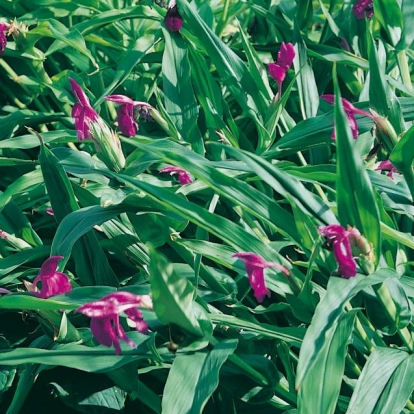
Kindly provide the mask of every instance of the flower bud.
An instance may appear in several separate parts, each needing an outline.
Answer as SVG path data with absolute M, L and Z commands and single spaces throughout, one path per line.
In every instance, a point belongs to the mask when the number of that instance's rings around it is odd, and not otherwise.
M 98 155 L 108 168 L 118 173 L 125 165 L 125 158 L 123 153 L 118 135 L 111 130 L 106 124 L 101 117 L 89 123 L 91 137 L 95 145 Z

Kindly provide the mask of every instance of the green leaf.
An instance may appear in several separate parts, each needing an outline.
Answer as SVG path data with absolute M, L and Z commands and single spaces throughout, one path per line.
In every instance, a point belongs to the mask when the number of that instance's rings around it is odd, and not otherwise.
M 378 264 L 381 253 L 381 236 L 379 212 L 371 183 L 360 155 L 357 150 L 350 128 L 347 117 L 343 108 L 338 85 L 336 82 L 335 93 L 335 125 L 337 149 L 337 197 L 338 213 L 341 224 L 346 228 L 348 225 L 356 227 L 367 239 L 374 247 L 376 262 Z
M 52 37 L 59 40 L 66 46 L 70 46 L 80 53 L 88 57 L 93 65 L 98 68 L 96 61 L 92 54 L 88 49 L 86 45 L 85 41 L 81 34 L 77 31 L 70 31 L 65 25 L 58 21 L 53 19 L 49 19 L 44 21 L 40 21 L 38 26 L 34 31 L 41 31 L 40 35 L 41 34 Z M 52 45 L 46 53 L 46 56 L 57 51 L 56 47 L 52 44 Z
M 390 160 L 394 166 L 396 168 L 403 174 L 411 194 L 412 199 L 414 200 L 414 174 L 413 170 L 414 156 L 413 144 L 414 140 L 414 126 L 412 126 L 401 138 L 400 140 L 394 148 L 390 156 Z
M 226 388 L 236 397 L 242 401 L 254 404 L 265 403 L 274 397 L 276 389 L 280 390 L 279 382 L 281 376 L 272 360 L 270 360 L 261 355 L 249 354 L 241 354 L 236 354 L 230 355 L 228 363 L 224 364 L 221 371 L 221 383 L 222 387 Z M 285 391 L 283 397 L 294 403 L 295 396 Z M 255 372 L 255 377 L 249 374 L 246 367 L 241 367 L 245 364 L 249 369 L 250 373 Z M 236 363 L 241 361 L 241 366 Z M 261 377 L 260 383 L 257 376 Z
M 164 256 L 151 249 L 150 252 L 150 263 L 149 270 L 152 298 L 155 312 L 158 318 L 165 324 L 172 323 L 178 326 L 190 334 L 197 337 L 202 337 L 209 334 L 212 329 L 211 325 L 205 323 L 208 319 L 207 313 L 199 304 L 194 301 L 195 297 L 195 290 L 191 283 L 186 279 L 180 276 L 174 271 L 172 263 L 167 260 Z
M 296 55 L 294 61 L 294 65 L 295 71 L 298 75 L 296 79 L 297 80 L 302 116 L 305 119 L 315 117 L 318 111 L 319 103 L 319 94 L 315 80 L 315 77 L 312 68 L 309 63 L 306 45 L 302 38 L 298 27 L 295 25 L 294 38 L 293 38 L 295 45 Z
M 99 105 L 103 101 L 105 96 L 112 94 L 115 88 L 122 84 L 126 80 L 133 70 L 141 61 L 146 55 L 150 49 L 154 47 L 155 39 L 155 35 L 152 31 L 148 31 L 145 35 L 140 37 L 137 41 L 130 46 L 121 57 L 118 57 L 118 64 L 117 69 L 110 84 L 106 87 L 100 97 L 96 100 L 95 105 Z
M 404 289 L 400 281 L 396 279 L 389 279 L 384 283 L 390 293 L 390 297 L 396 309 L 394 319 L 384 314 L 384 304 L 380 302 L 372 289 L 367 289 L 364 293 L 367 314 L 368 314 L 370 321 L 376 329 L 380 330 L 387 335 L 394 335 L 397 331 L 397 330 L 405 328 L 411 321 L 412 317 L 411 306 Z
M 381 269 L 368 276 L 358 274 L 354 277 L 350 279 L 331 277 L 329 280 L 325 296 L 320 300 L 311 323 L 307 330 L 301 349 L 298 366 L 296 384 L 299 390 L 303 382 L 308 378 L 310 371 L 318 359 L 318 355 L 323 347 L 329 347 L 334 328 L 342 316 L 346 313 L 344 309 L 345 304 L 355 296 L 360 291 L 366 287 L 381 283 L 390 278 L 394 278 L 398 277 L 397 273 L 389 269 Z M 329 339 L 325 338 L 329 330 L 330 334 Z
M 303 380 L 300 384 L 298 396 L 298 413 L 307 413 L 308 407 L 312 407 L 312 412 L 320 414 L 334 414 L 341 386 L 347 352 L 347 345 L 353 329 L 356 311 L 352 311 L 341 316 L 335 324 L 331 323 L 324 333 L 324 343 L 320 345 L 319 351 L 312 366 L 308 370 Z M 302 347 L 306 346 L 305 341 Z
M 325 114 L 300 121 L 294 128 L 289 131 L 272 146 L 270 150 L 263 155 L 268 159 L 278 158 L 316 147 L 330 144 L 332 141 L 331 136 L 333 125 L 332 116 L 329 114 Z
M 401 395 L 398 395 L 398 389 L 394 388 L 403 386 L 403 393 L 407 393 L 406 383 L 390 384 L 388 390 L 392 389 L 393 393 L 387 393 L 383 396 L 393 405 L 391 411 L 376 411 L 377 402 L 380 398 L 387 384 L 399 368 L 409 357 L 411 360 L 408 366 L 412 366 L 412 358 L 405 352 L 397 349 L 378 347 L 373 350 L 358 380 L 348 407 L 347 414 L 373 413 L 392 414 L 399 414 L 400 410 L 393 410 L 401 404 Z M 406 364 L 397 374 L 395 378 L 406 379 L 405 372 Z M 380 406 L 385 407 L 384 398 Z M 409 380 L 409 384 L 412 385 L 412 375 Z M 391 397 L 397 397 L 398 401 Z
M 267 103 L 253 79 L 246 65 L 230 48 L 217 37 L 201 18 L 196 11 L 193 4 L 189 4 L 186 0 L 179 0 L 177 3 L 181 14 L 186 23 L 186 27 L 197 40 L 197 43 L 206 50 L 207 54 L 214 64 L 222 79 L 226 81 L 227 86 L 237 101 L 249 114 L 256 123 L 260 133 L 266 133 L 257 113 L 263 116 L 267 107 Z
M 231 201 L 236 200 L 237 205 L 241 205 L 244 210 L 273 226 L 277 227 L 279 231 L 297 240 L 294 231 L 295 226 L 292 215 L 281 207 L 273 200 L 258 190 L 241 180 L 238 180 L 223 172 L 219 171 L 215 165 L 204 158 L 174 143 L 161 141 L 148 145 L 142 145 L 142 149 L 156 153 L 165 161 L 179 166 L 183 168 L 212 188 L 220 195 L 227 198 Z
M 268 161 L 257 155 L 229 147 L 225 147 L 226 152 L 247 164 L 250 171 L 256 174 L 266 183 L 282 196 L 287 198 L 294 199 L 297 206 L 308 213 L 319 219 L 323 222 L 328 223 L 336 221 L 335 216 L 322 200 L 308 190 L 300 181 L 273 165 Z M 292 229 L 288 233 L 292 234 Z
M 164 51 L 162 63 L 163 88 L 165 103 L 165 107 L 176 127 L 184 140 L 191 143 L 194 151 L 201 154 L 205 152 L 200 131 L 197 126 L 198 108 L 192 85 L 191 76 L 192 69 L 189 62 L 188 52 L 186 43 L 178 33 L 170 33 L 167 29 L 163 29 L 166 44 Z
M 378 40 L 378 50 L 370 31 L 367 35 L 369 62 L 370 66 L 369 79 L 369 95 L 370 107 L 374 109 L 381 116 L 388 119 L 397 134 L 401 134 L 404 129 L 404 121 L 401 112 L 400 104 L 394 92 L 392 91 L 385 78 L 386 59 L 387 59 L 385 48 L 381 40 Z M 389 144 L 385 140 L 385 145 L 388 147 L 393 146 Z
M 42 143 L 39 159 L 42 168 L 42 172 L 54 214 L 58 222 L 61 222 L 68 214 L 79 209 L 69 180 L 64 169 L 53 154 Z M 94 233 L 89 233 L 82 238 L 76 246 L 73 252 L 75 259 L 77 277 L 86 284 L 97 284 L 117 286 L 118 282 L 117 277 L 109 265 L 108 261 Z M 68 256 L 65 256 L 65 260 L 68 260 Z
M 109 379 L 104 377 L 77 371 L 73 372 L 68 372 L 69 376 L 65 376 L 64 373 L 54 382 L 49 383 L 54 389 L 55 396 L 59 397 L 64 404 L 80 412 L 87 413 L 96 413 L 94 414 L 109 412 L 122 412 L 124 408 L 127 395 L 123 390 L 113 384 Z
M 14 293 L 2 296 L 0 299 L 0 309 L 33 310 L 33 311 L 40 310 L 49 311 L 62 309 L 73 310 L 89 302 L 100 299 L 104 296 L 114 291 L 114 288 L 105 286 L 92 286 L 90 287 L 81 287 L 75 288 L 68 292 L 62 295 L 56 295 L 47 299 L 39 298 L 30 293 Z
M 56 366 L 63 366 L 89 372 L 106 372 L 112 370 L 139 359 L 148 359 L 147 349 L 144 344 L 150 337 L 136 332 L 129 332 L 128 337 L 139 346 L 137 349 L 132 349 L 127 345 L 121 343 L 122 355 L 115 355 L 113 349 L 108 348 L 101 345 L 93 347 L 87 347 L 83 345 L 73 344 L 56 345 L 55 349 L 49 350 L 22 347 L 17 349 L 0 351 L 0 365 L 11 366 L 26 364 L 40 364 Z M 141 349 L 139 345 L 143 345 Z
M 302 327 L 276 327 L 272 325 L 264 323 L 256 323 L 247 321 L 243 319 L 228 315 L 222 314 L 210 314 L 210 320 L 215 323 L 240 329 L 253 333 L 259 336 L 264 336 L 270 338 L 280 339 L 297 347 L 302 346 L 302 341 L 305 331 Z
M 396 47 L 400 40 L 403 26 L 403 17 L 400 6 L 399 2 L 396 0 L 373 0 L 373 2 L 375 17 L 381 24 L 387 33 L 391 42 L 392 46 Z
M 199 352 L 192 354 L 180 354 L 176 356 L 172 365 L 165 386 L 163 395 L 162 410 L 163 414 L 197 414 L 202 412 L 205 405 L 208 400 L 217 387 L 219 382 L 219 372 L 222 365 L 227 359 L 229 355 L 233 353 L 237 345 L 237 340 L 233 339 L 229 339 L 219 342 L 210 352 Z
M 403 50 L 410 47 L 410 46 L 414 40 L 414 3 L 409 0 L 402 0 L 402 9 L 403 29 L 400 41 L 395 48 L 398 50 Z
M 373 414 L 399 414 L 403 411 L 404 407 L 411 396 L 414 388 L 414 380 L 412 374 L 414 366 L 414 355 L 408 355 L 405 360 L 401 362 L 393 373 L 382 393 L 373 411 Z M 388 366 L 393 355 L 388 354 L 384 362 Z M 377 363 L 374 367 L 378 367 L 381 363 Z

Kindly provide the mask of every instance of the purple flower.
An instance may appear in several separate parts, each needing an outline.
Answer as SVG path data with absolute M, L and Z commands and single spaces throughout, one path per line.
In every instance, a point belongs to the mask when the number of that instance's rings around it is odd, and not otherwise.
M 167 14 L 166 15 L 164 19 L 164 23 L 170 32 L 176 32 L 180 30 L 182 28 L 183 22 L 182 18 L 178 10 L 178 8 L 175 0 L 171 0 L 168 6 Z
M 63 256 L 52 256 L 45 261 L 42 265 L 38 276 L 34 279 L 33 284 L 33 293 L 37 296 L 41 298 L 47 298 L 56 295 L 62 294 L 72 289 L 69 277 L 65 273 L 57 272 L 58 264 L 59 260 L 63 259 Z M 37 284 L 41 281 L 42 286 L 39 292 L 37 290 Z
M 341 98 L 345 113 L 347 117 L 354 139 L 358 138 L 358 125 L 356 119 L 355 114 L 363 115 L 373 119 L 373 115 L 366 111 L 360 109 L 354 106 L 354 105 L 344 98 Z M 335 96 L 332 94 L 325 94 L 320 97 L 332 105 L 335 103 Z M 334 141 L 336 138 L 335 129 L 333 129 L 331 136 Z
M 390 160 L 384 160 L 386 161 L 381 161 L 376 169 L 376 170 L 381 171 L 388 171 L 388 172 L 387 176 L 392 179 L 393 179 L 393 174 L 394 172 L 399 173 L 399 172 L 393 165 Z
M 264 259 L 260 256 L 254 253 L 250 252 L 239 252 L 232 256 L 244 261 L 250 284 L 254 292 L 254 295 L 259 303 L 263 301 L 265 296 L 270 297 L 270 292 L 266 286 L 264 275 L 264 269 L 270 267 L 275 267 L 286 275 L 290 274 L 289 273 L 288 269 L 282 265 L 273 262 L 269 262 Z
M 119 317 L 121 313 L 125 313 L 135 324 L 137 331 L 144 333 L 148 333 L 148 328 L 143 318 L 142 312 L 137 307 L 143 307 L 152 309 L 152 301 L 149 295 L 145 295 L 139 296 L 127 291 L 118 291 L 105 296 L 100 300 L 88 303 L 75 310 L 93 319 L 92 320 L 90 326 L 91 331 L 94 337 L 99 343 L 108 347 L 114 346 L 116 355 L 120 355 L 121 351 L 119 338 L 135 349 L 137 346 L 133 341 L 129 339 L 120 323 Z
M 0 54 L 1 56 L 4 52 L 7 42 L 7 37 L 6 30 L 7 32 L 10 28 L 10 25 L 6 23 L 0 23 Z
M 339 225 L 334 224 L 334 225 L 323 226 L 318 228 L 318 232 L 326 239 L 326 243 L 333 251 L 335 259 L 338 265 L 338 273 L 343 277 L 348 279 L 355 276 L 357 272 L 356 267 L 356 263 L 352 254 L 351 243 L 358 247 L 361 235 L 357 229 L 348 227 L 348 230 Z
M 135 101 L 128 97 L 123 95 L 110 95 L 105 97 L 105 99 L 116 103 L 120 105 L 117 112 L 118 118 L 118 125 L 123 135 L 130 137 L 136 135 L 136 132 L 139 128 L 139 126 L 135 119 L 134 112 L 134 107 L 151 107 L 150 105 L 144 102 Z
M 281 46 L 278 53 L 277 61 L 268 65 L 269 74 L 278 84 L 278 94 L 280 98 L 281 92 L 282 84 L 286 76 L 287 71 L 288 71 L 292 64 L 295 56 L 295 51 L 294 47 L 292 43 L 286 43 L 282 42 Z
M 163 173 L 170 173 L 170 175 L 177 174 L 181 185 L 184 185 L 189 184 L 193 182 L 193 180 L 190 175 L 187 171 L 181 168 L 173 166 L 168 166 L 163 168 L 158 172 Z
M 371 0 L 356 0 L 354 5 L 353 6 L 352 11 L 357 20 L 360 20 L 365 18 L 366 16 L 369 20 L 373 15 L 374 10 L 373 7 L 373 1 Z
M 90 122 L 97 121 L 99 118 L 99 116 L 95 110 L 93 109 L 87 96 L 78 83 L 73 79 L 69 78 L 71 85 L 72 90 L 77 102 L 72 109 L 72 117 L 74 118 L 76 131 L 77 131 L 77 137 L 79 141 L 91 138 L 90 131 Z

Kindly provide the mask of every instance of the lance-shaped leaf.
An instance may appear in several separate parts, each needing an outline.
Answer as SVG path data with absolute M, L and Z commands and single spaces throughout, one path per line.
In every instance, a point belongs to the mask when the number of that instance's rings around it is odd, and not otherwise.
M 352 135 L 340 96 L 339 88 L 336 79 L 336 74 L 334 74 L 335 88 L 335 126 L 337 142 L 337 197 L 338 213 L 341 224 L 345 227 L 349 225 L 357 228 L 374 247 L 375 257 L 378 263 L 381 250 L 381 238 L 379 212 L 375 198 L 372 185 L 354 141 Z
M 180 276 L 174 271 L 172 263 L 167 260 L 164 256 L 151 249 L 150 252 L 150 265 L 149 270 L 152 296 L 154 309 L 158 318 L 166 324 L 173 323 L 192 335 L 199 337 L 206 335 L 212 330 L 207 313 L 199 304 L 194 301 L 195 297 L 195 289 L 191 283 L 185 278 Z

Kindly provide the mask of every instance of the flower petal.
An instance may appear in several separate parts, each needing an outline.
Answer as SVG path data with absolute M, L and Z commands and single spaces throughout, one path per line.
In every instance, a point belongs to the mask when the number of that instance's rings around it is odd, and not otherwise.
M 51 274 L 41 276 L 40 274 L 35 278 L 33 282 L 34 294 L 39 297 L 44 299 L 55 295 L 59 295 L 71 290 L 72 288 L 70 280 L 66 274 L 60 272 L 56 272 Z M 42 284 L 41 290 L 37 293 L 37 285 L 40 281 Z
M 110 318 L 103 318 L 101 319 L 95 318 L 91 320 L 90 327 L 93 337 L 101 344 L 105 346 L 110 347 L 116 342 L 118 342 L 118 348 L 119 346 L 119 342 L 116 336 L 116 333 Z
M 118 124 L 119 128 L 123 135 L 130 137 L 135 136 L 136 132 L 139 128 L 139 124 L 135 121 L 134 116 L 133 105 L 127 104 L 129 105 L 123 105 L 119 106 L 117 111 L 118 119 Z
M 356 268 L 356 264 L 352 254 L 351 245 L 349 237 L 351 232 L 339 225 L 334 224 L 334 225 L 323 226 L 318 228 L 318 232 L 328 240 L 331 244 L 335 259 L 338 265 L 338 272 L 342 277 L 349 278 L 355 276 L 357 272 Z M 355 229 L 356 232 L 360 233 Z
M 356 0 L 355 4 L 353 6 L 352 11 L 357 20 L 360 20 L 365 18 L 366 16 L 369 20 L 373 15 L 373 1 L 371 0 Z
M 135 101 L 128 97 L 124 95 L 121 95 L 115 94 L 113 95 L 105 96 L 104 99 L 117 103 L 121 105 L 134 105 L 135 103 Z
M 69 77 L 69 82 L 70 80 L 72 90 L 75 97 L 80 104 L 85 107 L 90 107 L 90 103 L 89 99 L 81 87 L 73 78 Z
M 168 166 L 163 168 L 158 172 L 163 173 L 170 173 L 171 175 L 176 174 L 178 174 L 178 178 L 180 182 L 181 185 L 184 185 L 189 184 L 193 182 L 193 180 L 189 173 L 185 170 L 179 167 L 172 166 Z
M 55 273 L 58 267 L 58 262 L 64 258 L 63 256 L 50 256 L 42 265 L 39 274 L 40 277 L 51 275 Z
M 1 23 L 0 26 L 0 54 L 3 54 L 6 46 L 7 44 L 7 37 L 6 32 L 10 27 L 10 25 L 5 23 Z
M 335 240 L 333 243 L 333 251 L 336 261 L 338 264 L 338 273 L 345 278 L 349 278 L 355 276 L 357 272 L 356 269 L 356 264 L 352 254 L 349 238 L 345 237 L 340 240 Z
M 165 15 L 164 22 L 165 26 L 167 27 L 170 32 L 175 32 L 179 31 L 182 27 L 183 23 L 183 20 L 178 10 L 178 9 L 177 5 L 175 1 L 171 1 L 169 5 L 166 16 Z
M 358 135 L 358 125 L 354 114 L 352 113 L 346 113 L 349 125 L 354 139 L 357 139 Z
M 248 275 L 250 284 L 254 292 L 255 297 L 259 303 L 263 302 L 265 296 L 270 297 L 270 292 L 267 287 L 265 282 L 264 273 L 264 269 L 246 264 L 246 268 Z
M 78 308 L 76 311 L 82 313 L 87 316 L 93 318 L 101 318 L 112 317 L 112 316 L 126 311 L 127 309 L 141 306 L 140 296 L 134 294 L 126 291 L 117 291 L 104 296 L 102 299 L 88 303 Z
M 289 43 L 285 44 L 283 41 L 279 50 L 277 60 L 277 64 L 281 66 L 286 71 L 289 69 L 292 64 L 295 57 L 295 49 L 293 44 Z
M 278 83 L 282 83 L 284 80 L 286 76 L 286 70 L 279 65 L 275 63 L 272 63 L 268 65 L 269 75 Z

